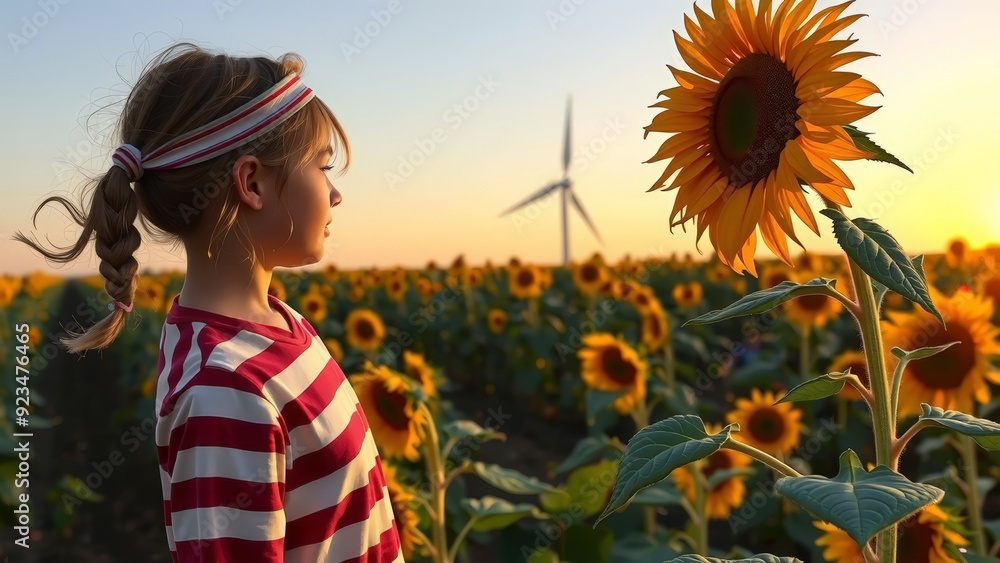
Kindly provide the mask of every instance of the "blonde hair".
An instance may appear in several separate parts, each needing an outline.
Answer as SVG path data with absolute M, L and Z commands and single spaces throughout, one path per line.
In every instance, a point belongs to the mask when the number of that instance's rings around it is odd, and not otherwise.
M 350 164 L 350 149 L 345 133 L 333 112 L 316 96 L 304 108 L 265 135 L 205 162 L 172 170 L 146 170 L 131 188 L 126 171 L 116 166 L 86 182 L 78 206 L 60 196 L 50 196 L 38 206 L 32 220 L 50 202 L 61 203 L 83 230 L 75 244 L 51 252 L 18 232 L 13 236 L 55 263 L 67 263 L 79 257 L 93 237 L 107 293 L 116 301 L 132 304 L 137 286 L 138 264 L 133 255 L 142 239 L 135 225 L 136 216 L 153 241 L 179 243 L 206 221 L 215 221 L 207 254 L 211 256 L 214 243 L 224 238 L 237 223 L 239 198 L 233 188 L 232 169 L 237 157 L 253 154 L 267 170 L 277 170 L 277 192 L 280 196 L 288 176 L 322 150 L 333 135 L 334 150 L 344 148 L 344 171 Z M 297 53 L 286 53 L 276 60 L 266 57 L 237 57 L 211 52 L 188 41 L 169 46 L 147 65 L 128 96 L 114 130 L 116 139 L 134 146 L 144 153 L 230 112 L 272 87 L 290 72 L 302 72 L 306 63 Z M 72 353 L 110 346 L 124 326 L 126 312 L 116 307 L 111 313 L 84 331 L 59 339 Z M 94 190 L 89 206 L 82 203 L 86 192 Z M 253 244 L 249 244 L 251 259 L 256 260 Z M 247 234 L 238 228 L 237 237 Z

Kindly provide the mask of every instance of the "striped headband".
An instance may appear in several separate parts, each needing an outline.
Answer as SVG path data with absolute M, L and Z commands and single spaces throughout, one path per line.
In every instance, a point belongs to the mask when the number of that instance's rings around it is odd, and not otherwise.
M 271 88 L 230 113 L 169 142 L 145 155 L 132 145 L 124 144 L 115 151 L 112 157 L 113 164 L 127 171 L 130 182 L 136 182 L 143 174 L 144 170 L 167 170 L 193 165 L 212 158 L 259 137 L 277 126 L 293 115 L 314 97 L 313 91 L 302 83 L 297 73 L 292 72 Z

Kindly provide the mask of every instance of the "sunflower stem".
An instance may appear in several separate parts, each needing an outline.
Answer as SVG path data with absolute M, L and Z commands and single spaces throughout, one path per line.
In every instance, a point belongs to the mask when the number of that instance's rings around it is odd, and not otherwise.
M 965 480 L 968 485 L 967 501 L 968 505 L 970 527 L 973 537 L 973 547 L 978 555 L 986 556 L 986 547 L 982 519 L 981 506 L 977 487 L 978 477 L 978 468 L 974 441 L 970 436 L 962 435 L 960 438 Z
M 710 492 L 707 488 L 707 482 L 702 472 L 702 464 L 700 460 L 691 465 L 691 473 L 696 493 L 695 508 L 697 515 L 696 523 L 699 531 L 697 540 L 698 544 L 697 553 L 700 555 L 708 556 L 709 543 L 708 538 L 708 525 L 709 521 L 707 513 L 707 498 Z
M 472 528 L 478 517 L 472 516 L 455 538 L 453 544 L 448 553 L 447 561 L 454 561 L 457 554 L 458 549 L 461 544 L 461 542 Z
M 866 544 L 866 545 L 863 551 L 863 555 L 865 559 L 866 563 L 879 563 L 880 559 L 875 554 L 872 550 L 870 544 Z
M 770 467 L 785 476 L 794 477 L 803 477 L 800 473 L 780 460 L 769 454 L 747 444 L 739 442 L 729 438 L 722 445 L 722 447 L 734 450 L 750 457 Z
M 879 319 L 879 306 L 875 299 L 871 280 L 849 256 L 848 263 L 854 288 L 862 314 L 860 325 L 861 336 L 874 403 L 872 411 L 877 465 L 885 465 L 896 472 L 898 462 L 893 458 L 892 445 L 895 440 L 896 416 L 890 411 L 891 405 L 890 391 L 883 352 L 883 342 Z M 877 553 L 882 563 L 896 563 L 897 524 L 893 524 L 878 534 L 877 543 Z
M 447 547 L 447 530 L 445 520 L 445 480 L 444 469 L 441 459 L 441 453 L 439 439 L 434 419 L 425 403 L 417 402 L 418 408 L 423 414 L 426 420 L 426 433 L 429 443 L 425 446 L 428 474 L 435 506 L 434 510 L 437 516 L 434 520 L 433 534 L 435 547 L 438 554 L 437 563 L 451 563 L 450 553 Z

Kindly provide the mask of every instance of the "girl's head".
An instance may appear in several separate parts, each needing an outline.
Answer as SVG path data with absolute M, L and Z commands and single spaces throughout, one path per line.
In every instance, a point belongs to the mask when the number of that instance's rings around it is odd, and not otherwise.
M 79 257 L 93 237 L 107 293 L 117 302 L 132 304 L 137 285 L 138 264 L 133 255 L 142 239 L 134 223 L 137 216 L 152 241 L 184 244 L 186 251 L 215 259 L 229 235 L 236 237 L 252 264 L 269 270 L 276 266 L 299 266 L 320 261 L 323 253 L 323 228 L 331 217 L 328 207 L 340 202 L 340 195 L 324 176 L 331 158 L 343 151 L 345 171 L 350 161 L 350 148 L 343 130 L 334 113 L 316 96 L 301 109 L 264 135 L 204 162 L 170 170 L 145 170 L 132 188 L 127 171 L 117 166 L 88 181 L 77 205 L 57 195 L 45 199 L 35 213 L 52 201 L 63 204 L 83 230 L 75 244 L 52 252 L 19 233 L 14 236 L 54 262 L 69 262 Z M 275 60 L 268 57 L 236 57 L 211 52 L 186 41 L 169 47 L 148 64 L 128 96 L 114 132 L 121 144 L 130 144 L 145 154 L 240 107 L 272 87 L 291 72 L 301 73 L 306 63 L 296 53 L 288 53 Z M 125 312 L 118 308 L 83 332 L 61 340 L 72 353 L 108 346 L 117 336 L 125 321 Z M 93 190 L 91 201 L 84 205 L 84 194 Z

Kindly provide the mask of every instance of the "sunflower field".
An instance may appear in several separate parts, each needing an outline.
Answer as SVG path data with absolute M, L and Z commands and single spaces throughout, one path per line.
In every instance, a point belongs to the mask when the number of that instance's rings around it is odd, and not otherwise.
M 782 474 L 754 462 L 744 445 L 797 473 L 833 476 L 846 448 L 857 453 L 857 475 L 874 475 L 867 371 L 856 324 L 843 303 L 830 296 L 807 296 L 714 324 L 699 323 L 745 294 L 772 291 L 819 278 L 842 290 L 848 267 L 844 258 L 804 253 L 795 269 L 776 261 L 762 263 L 758 278 L 737 275 L 722 262 L 655 257 L 606 263 L 599 254 L 568 268 L 523 263 L 467 265 L 460 256 L 449 267 L 352 271 L 323 270 L 276 273 L 269 291 L 299 310 L 315 326 L 356 390 L 379 448 L 408 561 L 666 561 L 687 553 L 738 558 L 765 551 L 794 555 L 805 561 L 856 561 L 862 554 L 854 537 L 774 490 Z M 998 351 L 1000 279 L 995 267 L 1000 248 L 971 249 L 959 238 L 942 254 L 923 257 L 926 277 L 948 328 L 929 332 L 937 320 L 891 290 L 885 294 L 881 320 L 887 346 L 930 347 L 961 341 L 932 356 L 909 361 L 899 395 L 900 422 L 956 408 L 986 418 L 997 416 Z M 985 561 L 1000 548 L 1000 499 L 995 493 L 998 430 L 984 427 L 966 436 L 930 430 L 912 441 L 898 464 L 903 474 L 944 491 L 942 500 L 908 516 L 900 525 L 899 561 Z M 116 382 L 130 405 L 116 413 L 111 433 L 152 411 L 159 330 L 184 278 L 178 273 L 144 274 L 137 300 L 141 321 L 123 334 Z M 636 442 L 654 430 L 680 437 L 695 433 L 700 450 L 723 431 L 732 432 L 728 444 L 651 481 L 623 504 L 617 492 Z M 102 300 L 103 280 L 98 276 L 66 280 L 39 275 L 2 278 L 2 315 L 9 319 L 28 314 L 50 319 L 68 285 L 79 292 L 71 301 Z M 86 509 L 53 502 L 62 536 L 71 537 Z M 67 474 L 52 494 L 102 502 L 79 479 Z M 155 475 L 155 452 L 150 440 L 147 470 Z M 38 333 L 31 338 L 33 351 L 45 347 Z

